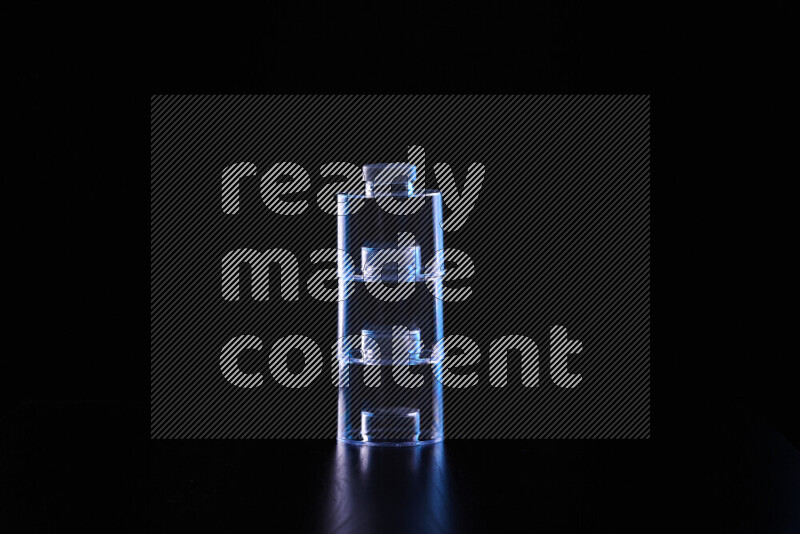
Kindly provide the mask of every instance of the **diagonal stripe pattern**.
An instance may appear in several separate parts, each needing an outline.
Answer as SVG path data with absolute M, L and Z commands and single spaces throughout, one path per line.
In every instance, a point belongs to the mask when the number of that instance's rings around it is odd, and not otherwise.
M 336 224 L 335 193 L 362 188 L 359 172 L 362 163 L 408 161 L 417 165 L 417 185 L 443 191 L 446 260 L 468 265 L 460 278 L 445 281 L 445 334 L 459 340 L 463 368 L 449 370 L 444 390 L 447 438 L 650 438 L 650 96 L 579 95 L 571 96 L 207 96 L 154 96 L 151 100 L 151 438 L 333 438 L 336 434 L 337 362 L 330 349 L 336 346 L 336 276 L 318 274 L 335 268 Z

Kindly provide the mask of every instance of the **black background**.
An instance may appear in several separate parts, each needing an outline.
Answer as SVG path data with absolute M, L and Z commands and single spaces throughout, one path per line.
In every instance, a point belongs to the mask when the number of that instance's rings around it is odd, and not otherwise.
M 326 505 L 326 471 L 334 461 L 335 444 L 323 441 L 157 442 L 148 440 L 148 349 L 145 345 L 145 270 L 147 179 L 145 130 L 151 93 L 329 92 L 544 93 L 652 93 L 656 64 L 652 14 L 624 8 L 555 3 L 524 14 L 451 4 L 439 7 L 404 5 L 393 10 L 348 12 L 335 5 L 260 6 L 258 12 L 232 6 L 229 12 L 196 6 L 189 10 L 110 8 L 104 4 L 54 7 L 33 3 L 9 13 L 11 87 L 7 193 L 6 265 L 9 269 L 4 389 L 22 388 L 7 401 L 2 423 L 0 526 L 19 532 L 58 532 L 73 529 L 143 532 L 252 526 L 271 531 L 276 522 L 313 530 Z M 783 362 L 793 348 L 778 328 L 778 303 L 759 300 L 760 292 L 781 292 L 780 279 L 764 279 L 753 271 L 770 247 L 748 247 L 764 237 L 750 225 L 758 200 L 735 197 L 704 168 L 684 167 L 662 178 L 694 196 L 708 186 L 714 203 L 690 207 L 658 202 L 665 222 L 655 234 L 692 231 L 697 240 L 670 239 L 671 251 L 656 252 L 664 266 L 658 285 L 661 348 L 655 352 L 656 399 L 651 441 L 561 442 L 448 442 L 456 514 L 465 530 L 587 531 L 650 530 L 674 519 L 687 531 L 788 532 L 797 525 L 798 470 L 791 376 Z M 676 110 L 675 95 L 691 89 L 679 80 L 656 121 Z M 736 203 L 721 222 L 707 206 Z M 684 111 L 703 117 L 706 93 Z M 707 255 L 725 257 L 725 268 L 706 264 Z M 657 159 L 666 165 L 672 154 L 666 147 Z M 664 70 L 668 78 L 678 75 L 671 63 Z M 683 39 L 671 30 L 669 43 Z

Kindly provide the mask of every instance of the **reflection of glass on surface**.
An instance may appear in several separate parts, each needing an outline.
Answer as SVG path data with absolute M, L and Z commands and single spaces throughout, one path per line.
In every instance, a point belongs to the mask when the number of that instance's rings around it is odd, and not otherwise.
M 326 508 L 323 531 L 330 533 L 360 533 L 401 532 L 418 533 L 459 532 L 454 517 L 452 489 L 443 442 L 422 447 L 396 448 L 370 447 L 353 447 L 338 442 L 325 498 Z

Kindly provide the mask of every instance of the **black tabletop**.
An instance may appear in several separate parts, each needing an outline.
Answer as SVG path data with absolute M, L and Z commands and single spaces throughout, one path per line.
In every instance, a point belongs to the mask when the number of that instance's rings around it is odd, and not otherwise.
M 73 528 L 121 532 L 230 531 L 243 528 L 272 532 L 279 526 L 287 532 L 611 532 L 652 530 L 662 523 L 676 521 L 691 530 L 707 524 L 722 532 L 792 532 L 800 523 L 800 454 L 784 437 L 741 407 L 715 413 L 708 434 L 677 440 L 446 440 L 443 444 L 408 448 L 379 448 L 348 445 L 326 440 L 151 440 L 146 437 L 146 412 L 140 404 L 30 402 L 4 418 L 2 477 L 7 490 L 2 517 L 12 528 L 7 532 L 60 532 Z

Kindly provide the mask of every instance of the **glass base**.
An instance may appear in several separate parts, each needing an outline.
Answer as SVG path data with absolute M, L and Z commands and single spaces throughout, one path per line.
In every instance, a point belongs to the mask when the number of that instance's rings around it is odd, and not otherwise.
M 420 441 L 373 441 L 353 440 L 342 438 L 337 438 L 338 441 L 349 444 L 356 445 L 362 445 L 376 447 L 398 447 L 421 446 L 437 443 L 443 441 L 444 438 L 440 437 L 435 439 Z

